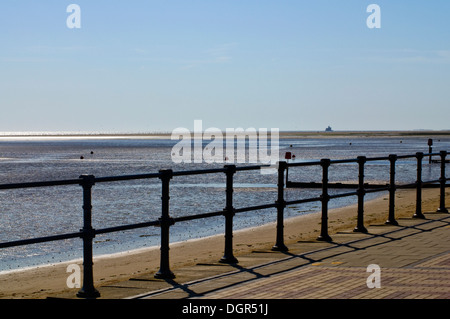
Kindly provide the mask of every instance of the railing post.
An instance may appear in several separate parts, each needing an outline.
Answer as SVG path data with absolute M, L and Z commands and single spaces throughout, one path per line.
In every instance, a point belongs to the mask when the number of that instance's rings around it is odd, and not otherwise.
M 330 165 L 330 159 L 321 159 L 322 173 L 322 192 L 321 199 L 322 205 L 321 228 L 321 232 L 317 240 L 324 241 L 332 241 L 332 239 L 328 233 L 328 203 L 330 199 L 328 192 L 328 169 Z
M 93 251 L 92 242 L 95 235 L 95 231 L 92 227 L 92 187 L 95 183 L 95 177 L 92 175 L 81 175 L 80 177 L 82 180 L 80 184 L 83 189 L 83 228 L 81 229 L 83 242 L 83 287 L 77 292 L 77 297 L 83 298 L 94 299 L 100 297 L 100 293 L 95 289 L 93 281 Z
M 287 162 L 283 161 L 278 161 L 278 183 L 277 181 L 278 194 L 276 203 L 277 205 L 277 211 L 276 242 L 272 249 L 272 250 L 277 251 L 289 251 L 288 247 L 284 243 L 284 210 L 286 206 L 286 203 L 284 199 L 284 172 L 287 171 Z
M 417 163 L 417 171 L 416 192 L 417 192 L 416 199 L 416 211 L 414 215 L 412 216 L 415 218 L 419 218 L 424 219 L 425 217 L 422 212 L 422 162 L 424 155 L 421 151 L 416 153 Z
M 233 218 L 235 214 L 235 211 L 233 207 L 233 177 L 236 171 L 236 165 L 225 165 L 226 171 L 226 206 L 224 210 L 225 222 L 225 243 L 224 256 L 218 262 L 232 264 L 238 263 L 238 260 L 234 257 L 233 252 Z
M 161 230 L 161 245 L 160 268 L 158 272 L 154 275 L 155 278 L 162 279 L 172 279 L 176 277 L 170 269 L 169 258 L 169 230 L 170 226 L 174 224 L 173 219 L 169 215 L 169 184 L 170 180 L 173 176 L 173 171 L 170 169 L 159 170 L 162 184 L 162 194 L 161 198 L 162 202 L 162 211 L 161 218 L 159 218 Z
M 357 189 L 358 197 L 358 204 L 357 221 L 357 225 L 353 231 L 355 232 L 359 232 L 366 233 L 368 232 L 364 225 L 364 199 L 366 191 L 365 192 L 364 181 L 364 174 L 366 158 L 365 156 L 358 156 L 357 159 L 359 172 L 358 177 L 358 191 Z
M 432 147 L 433 146 L 429 145 L 429 154 L 433 153 L 432 152 Z M 432 157 L 430 154 L 429 159 L 429 164 L 433 163 L 432 162 Z
M 395 167 L 397 159 L 397 155 L 393 154 L 389 154 L 390 168 L 390 173 L 389 194 L 389 211 L 388 220 L 384 223 L 387 224 L 397 226 L 399 225 L 395 218 L 395 195 L 396 191 L 395 178 Z
M 438 212 L 444 213 L 448 213 L 448 211 L 445 205 L 445 191 L 446 181 L 445 164 L 447 153 L 447 151 L 442 151 L 440 152 L 441 162 L 441 166 L 440 187 L 440 206 L 437 211 Z

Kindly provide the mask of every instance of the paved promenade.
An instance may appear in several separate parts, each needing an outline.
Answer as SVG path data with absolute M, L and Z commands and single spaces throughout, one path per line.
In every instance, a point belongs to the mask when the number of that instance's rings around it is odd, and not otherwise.
M 398 220 L 400 226 L 377 225 L 367 225 L 368 234 L 355 233 L 351 230 L 333 234 L 331 243 L 314 241 L 291 244 L 288 252 L 255 251 L 245 256 L 238 256 L 239 263 L 234 265 L 226 265 L 218 263 L 200 264 L 175 270 L 176 278 L 172 280 L 159 280 L 150 275 L 141 276 L 109 286 L 97 287 L 103 298 L 174 299 L 186 298 L 227 299 L 347 299 L 355 298 L 376 299 L 450 299 L 450 214 L 432 213 L 425 213 L 426 219 L 407 218 Z M 372 264 L 379 265 L 379 280 L 380 288 L 369 288 L 367 283 L 369 276 L 376 277 L 377 272 L 368 272 L 367 267 Z
M 297 256 L 310 259 L 306 265 L 246 284 L 204 295 L 208 298 L 229 298 L 316 299 L 450 299 L 450 218 L 424 223 L 401 220 L 404 227 L 397 230 L 392 227 L 388 230 L 383 227 L 370 228 L 370 235 L 351 240 L 349 235 L 342 234 L 334 237 L 336 243 L 335 247 Z M 370 289 L 367 283 L 368 276 L 377 276 L 371 269 L 369 273 L 367 267 L 372 264 L 379 265 L 379 288 L 373 287 L 374 279 L 369 281 Z

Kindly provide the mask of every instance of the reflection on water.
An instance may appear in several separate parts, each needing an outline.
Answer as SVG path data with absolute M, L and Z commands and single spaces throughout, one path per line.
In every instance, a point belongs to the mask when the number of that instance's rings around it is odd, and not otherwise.
M 97 177 L 147 173 L 152 173 L 164 168 L 171 168 L 175 171 L 223 167 L 223 164 L 173 164 L 170 155 L 175 141 L 161 139 L 123 138 L 97 138 L 37 139 L 1 138 L 0 143 L 0 184 L 77 178 L 82 174 L 92 174 Z M 80 186 L 60 186 L 43 188 L 6 190 L 0 191 L 0 242 L 79 231 L 82 226 L 82 191 Z M 97 229 L 159 219 L 161 208 L 161 183 L 157 178 L 96 184 L 93 189 L 93 227 Z M 296 161 L 316 161 L 322 158 L 341 159 L 364 155 L 368 157 L 383 156 L 390 154 L 413 154 L 418 151 L 427 152 L 426 139 L 412 138 L 400 140 L 393 138 L 354 139 L 346 138 L 318 139 L 280 139 L 280 159 L 288 150 L 296 155 Z M 225 173 L 174 177 L 170 183 L 170 215 L 176 217 L 223 210 L 225 206 Z M 82 239 L 67 240 L 5 249 L 0 250 L 0 270 L 4 270 L 44 263 L 50 263 L 82 257 Z M 277 175 L 263 175 L 256 171 L 238 171 L 234 177 L 234 208 L 272 203 L 277 199 Z M 159 245 L 159 227 L 150 227 L 135 230 L 99 235 L 94 238 L 94 254 L 101 254 L 117 252 L 137 248 Z M 171 242 L 224 233 L 223 217 L 219 217 L 177 223 L 171 227 Z M 258 211 L 236 214 L 234 230 L 276 221 L 276 209 L 268 209 Z M 358 178 L 357 164 L 350 163 L 330 166 L 329 176 L 330 182 L 354 182 Z M 389 178 L 389 162 L 382 161 L 366 163 L 365 180 L 371 182 L 387 182 Z M 320 182 L 322 172 L 319 166 L 289 169 L 289 181 Z M 398 182 L 412 182 L 416 180 L 415 159 L 398 160 L 396 168 Z M 321 210 L 319 202 L 291 206 L 286 207 L 286 218 Z M 320 189 L 286 189 L 286 200 L 320 196 Z M 423 179 L 435 179 L 439 177 L 439 165 L 430 165 L 424 160 Z M 332 200 L 329 207 L 339 207 L 354 203 L 355 197 Z M 450 139 L 435 140 L 434 151 L 450 148 Z M 368 198 L 377 196 L 371 193 Z

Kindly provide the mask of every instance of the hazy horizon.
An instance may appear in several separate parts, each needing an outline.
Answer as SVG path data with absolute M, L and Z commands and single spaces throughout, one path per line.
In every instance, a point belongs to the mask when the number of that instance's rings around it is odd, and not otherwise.
M 165 131 L 150 131 L 144 132 L 134 131 L 15 131 L 1 132 L 0 130 L 0 137 L 6 137 L 10 136 L 12 137 L 21 136 L 25 137 L 30 136 L 74 136 L 121 136 L 119 135 L 129 136 L 162 135 L 171 135 L 173 132 Z M 425 134 L 437 134 L 442 133 L 446 135 L 450 134 L 450 130 L 411 129 L 413 130 L 334 130 L 331 132 L 327 132 L 324 130 L 311 130 L 299 131 L 289 130 L 279 131 L 280 134 L 317 134 L 325 136 L 328 134 L 332 136 L 336 134 L 357 133 L 365 133 L 369 134 L 384 133 L 388 134 L 403 133 L 407 134 L 409 133 L 418 135 Z M 221 131 L 225 135 L 225 129 Z M 190 134 L 195 134 L 192 130 Z

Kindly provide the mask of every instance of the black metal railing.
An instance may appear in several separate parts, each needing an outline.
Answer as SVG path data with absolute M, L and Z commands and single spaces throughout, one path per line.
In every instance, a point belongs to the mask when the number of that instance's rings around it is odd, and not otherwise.
M 96 298 L 101 296 L 94 286 L 93 273 L 93 239 L 96 235 L 101 234 L 154 226 L 161 227 L 160 250 L 160 269 L 154 276 L 157 278 L 168 279 L 176 277 L 170 268 L 169 255 L 170 239 L 169 241 L 170 227 L 176 223 L 190 220 L 207 218 L 215 216 L 225 216 L 225 241 L 224 254 L 219 262 L 226 263 L 238 263 L 237 259 L 233 254 L 233 218 L 235 214 L 271 208 L 276 208 L 277 212 L 276 233 L 276 241 L 272 249 L 276 251 L 289 251 L 284 242 L 284 211 L 287 205 L 292 205 L 320 201 L 322 206 L 321 213 L 321 230 L 318 240 L 333 241 L 328 232 L 328 202 L 333 199 L 350 196 L 357 196 L 358 201 L 357 212 L 357 223 L 354 232 L 367 232 L 364 223 L 364 201 L 366 193 L 371 193 L 385 191 L 389 192 L 389 214 L 386 224 L 398 225 L 395 216 L 395 191 L 404 188 L 416 188 L 416 208 L 413 218 L 424 218 L 422 210 L 422 187 L 431 186 L 440 187 L 440 200 L 438 212 L 448 213 L 445 204 L 445 191 L 447 179 L 445 169 L 447 151 L 442 151 L 438 153 L 423 153 L 419 152 L 413 155 L 390 155 L 386 157 L 377 157 L 369 158 L 362 156 L 352 159 L 335 160 L 325 159 L 318 161 L 289 163 L 285 161 L 278 162 L 277 171 L 277 199 L 273 202 L 248 207 L 235 208 L 233 204 L 234 175 L 238 172 L 264 169 L 269 165 L 255 165 L 238 167 L 234 165 L 226 165 L 222 168 L 184 171 L 175 172 L 170 169 L 161 170 L 157 173 L 104 177 L 96 177 L 92 175 L 82 175 L 77 179 L 37 182 L 6 184 L 0 185 L 0 190 L 71 185 L 81 185 L 83 193 L 83 228 L 78 232 L 42 237 L 32 238 L 0 243 L 0 248 L 19 246 L 75 238 L 81 238 L 83 242 L 83 285 L 76 295 L 82 298 Z M 97 229 L 92 228 L 92 189 L 95 184 L 140 179 L 161 179 L 161 217 L 157 220 Z M 224 173 L 226 177 L 225 209 L 221 210 L 174 218 L 170 217 L 170 182 L 174 177 L 194 175 L 213 174 Z M 311 184 L 288 181 L 288 170 L 307 166 L 322 166 L 322 183 L 314 183 L 313 187 L 320 187 L 322 191 L 320 196 L 301 199 L 286 200 L 284 189 L 291 187 L 311 187 Z M 343 163 L 358 163 L 358 183 L 351 185 L 341 185 L 329 183 L 328 176 L 330 166 Z M 364 176 L 366 163 L 373 161 L 390 161 L 390 174 L 389 183 L 382 185 L 372 185 L 365 182 Z M 417 178 L 414 183 L 404 184 L 396 184 L 396 160 L 416 157 L 417 165 Z M 441 166 L 439 179 L 422 181 L 422 163 L 423 157 L 439 156 Z M 330 195 L 329 188 L 353 188 L 353 191 Z

